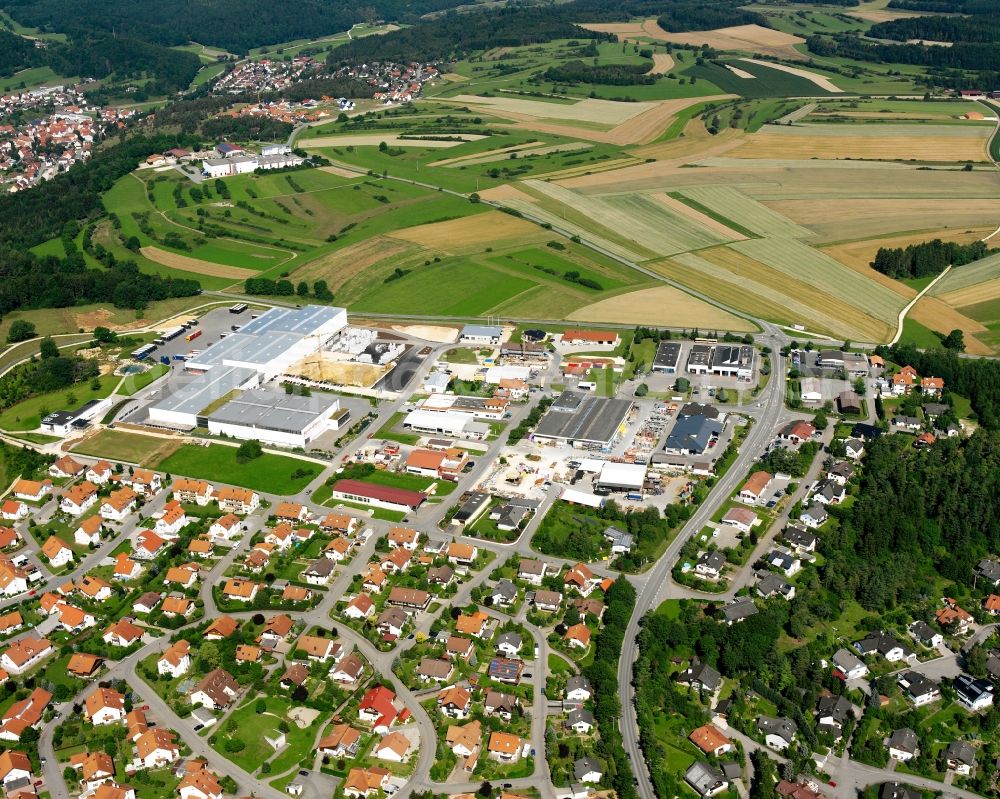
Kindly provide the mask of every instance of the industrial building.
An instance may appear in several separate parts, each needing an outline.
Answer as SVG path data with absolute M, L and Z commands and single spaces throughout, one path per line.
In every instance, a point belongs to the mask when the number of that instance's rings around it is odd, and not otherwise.
M 487 344 L 499 344 L 503 334 L 503 328 L 500 326 L 488 325 L 468 324 L 463 327 L 459 338 L 463 342 Z
M 534 441 L 562 443 L 581 448 L 609 450 L 614 442 L 623 432 L 634 405 L 631 400 L 620 398 L 601 398 L 575 391 L 563 391 L 550 407 L 540 421 L 532 437 Z
M 690 350 L 686 367 L 687 373 L 699 375 L 713 375 L 721 377 L 734 377 L 744 381 L 752 378 L 756 358 L 754 348 L 749 345 L 705 344 L 694 344 Z
M 334 396 L 316 393 L 310 396 L 287 395 L 280 391 L 253 390 L 244 392 L 207 415 L 207 425 L 210 433 L 240 438 L 253 438 L 263 442 L 284 446 L 304 448 L 316 438 L 328 430 L 339 428 L 348 415 L 340 407 L 339 400 Z
M 112 406 L 112 397 L 98 400 L 90 400 L 78 409 L 74 411 L 57 411 L 50 413 L 43 418 L 40 425 L 43 430 L 59 436 L 65 436 L 75 431 L 86 429 L 96 417 L 104 414 Z
M 676 373 L 678 368 L 681 351 L 681 344 L 669 341 L 660 341 L 650 369 L 654 372 L 660 372 L 670 374 Z
M 718 440 L 723 428 L 722 423 L 715 419 L 700 415 L 690 415 L 678 419 L 667 438 L 664 449 L 668 454 L 685 455 L 702 455 L 708 450 L 712 442 Z
M 417 433 L 441 435 L 472 440 L 483 440 L 490 434 L 490 428 L 487 423 L 476 421 L 472 415 L 455 411 L 441 411 L 417 409 L 409 413 L 403 421 L 402 426 Z
M 347 325 L 347 312 L 342 308 L 311 305 L 296 309 L 275 308 L 269 310 L 184 363 L 189 380 L 175 379 L 171 381 L 169 394 L 148 410 L 150 423 L 184 428 L 203 427 L 213 433 L 285 446 L 305 446 L 328 429 L 336 429 L 345 418 L 336 399 L 321 395 L 302 397 L 258 389 L 285 372 L 292 364 L 329 346 Z
M 605 462 L 602 466 L 598 476 L 594 482 L 595 487 L 606 491 L 627 492 L 641 492 L 645 483 L 646 471 L 646 466 L 637 464 Z

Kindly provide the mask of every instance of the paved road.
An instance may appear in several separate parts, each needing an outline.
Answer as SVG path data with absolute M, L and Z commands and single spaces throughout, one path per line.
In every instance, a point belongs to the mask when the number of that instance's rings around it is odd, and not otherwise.
M 771 438 L 784 411 L 785 366 L 780 351 L 783 341 L 782 335 L 774 325 L 766 325 L 765 333 L 758 337 L 758 342 L 771 348 L 771 377 L 760 399 L 764 410 L 740 447 L 739 455 L 724 476 L 719 479 L 704 502 L 700 505 L 648 574 L 644 584 L 637 587 L 636 607 L 627 627 L 618 668 L 618 685 L 622 714 L 619 724 L 624 746 L 633 766 L 641 799 L 657 799 L 639 742 L 639 732 L 634 701 L 635 696 L 632 684 L 635 658 L 638 654 L 637 639 L 640 621 L 646 613 L 658 606 L 661 597 L 668 589 L 672 567 L 684 543 L 703 528 L 720 503 L 730 495 L 744 477 L 749 467 L 760 455 Z

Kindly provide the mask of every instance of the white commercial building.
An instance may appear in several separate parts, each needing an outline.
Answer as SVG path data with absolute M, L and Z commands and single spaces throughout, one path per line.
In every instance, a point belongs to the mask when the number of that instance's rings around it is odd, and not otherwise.
M 602 467 L 595 483 L 599 488 L 617 491 L 640 492 L 645 482 L 646 470 L 645 465 L 621 463 L 605 462 Z
M 311 305 L 298 309 L 273 308 L 242 326 L 239 332 L 222 339 L 185 363 L 185 369 L 193 378 L 176 388 L 177 378 L 170 383 L 170 394 L 150 409 L 149 418 L 152 423 L 189 428 L 200 426 L 216 434 L 224 434 L 241 439 L 255 439 L 272 444 L 303 447 L 323 432 L 337 427 L 342 418 L 337 400 L 326 395 L 303 397 L 255 390 L 282 374 L 293 364 L 329 345 L 347 324 L 347 314 L 344 308 Z
M 435 411 L 418 409 L 408 413 L 403 422 L 403 427 L 416 432 L 476 440 L 483 440 L 489 435 L 490 429 L 487 423 L 476 421 L 474 417 L 469 414 L 451 411 Z

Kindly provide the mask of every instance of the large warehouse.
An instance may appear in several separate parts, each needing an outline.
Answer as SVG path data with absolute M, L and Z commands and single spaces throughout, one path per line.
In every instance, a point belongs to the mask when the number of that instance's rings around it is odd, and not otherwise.
M 550 407 L 540 421 L 532 437 L 534 441 L 562 443 L 581 448 L 609 450 L 614 442 L 623 432 L 633 405 L 632 400 L 617 398 L 601 398 L 575 391 L 564 391 Z
M 240 328 L 237 332 L 218 341 L 185 363 L 186 375 L 170 380 L 167 396 L 149 409 L 150 423 L 184 428 L 203 427 L 213 433 L 285 446 L 305 446 L 324 431 L 337 427 L 342 418 L 337 400 L 321 395 L 304 398 L 259 389 L 286 371 L 292 364 L 330 344 L 347 324 L 347 314 L 344 308 L 311 305 L 295 309 L 278 308 L 270 309 Z

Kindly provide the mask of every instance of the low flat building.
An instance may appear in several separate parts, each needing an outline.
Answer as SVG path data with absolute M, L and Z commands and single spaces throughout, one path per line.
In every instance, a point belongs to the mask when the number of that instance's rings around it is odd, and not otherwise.
M 568 444 L 575 447 L 608 450 L 625 429 L 627 420 L 634 406 L 632 400 L 615 398 L 601 398 L 574 391 L 564 391 L 549 408 L 538 424 L 532 437 L 534 441 Z

